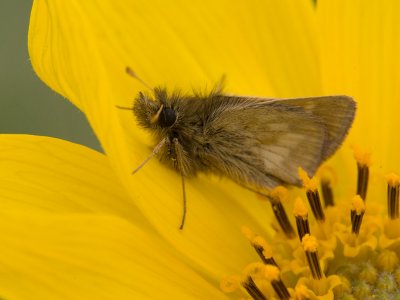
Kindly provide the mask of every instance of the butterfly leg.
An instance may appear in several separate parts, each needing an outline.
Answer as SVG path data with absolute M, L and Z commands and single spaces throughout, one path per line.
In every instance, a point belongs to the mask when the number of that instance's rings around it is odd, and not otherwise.
M 180 230 L 182 230 L 184 226 L 186 217 L 186 213 L 187 209 L 186 200 L 185 181 L 185 177 L 183 175 L 181 176 L 182 180 L 182 184 L 183 200 L 183 212 L 180 226 L 179 227 Z
M 155 156 L 164 145 L 166 143 L 166 139 L 165 138 L 161 140 L 153 150 L 151 154 L 131 173 L 134 174 L 138 171 L 151 159 Z
M 182 182 L 183 202 L 183 212 L 181 222 L 179 229 L 182 230 L 184 226 L 186 217 L 187 206 L 186 201 L 186 196 L 185 179 L 185 175 L 184 160 L 185 158 L 183 149 L 177 138 L 173 138 L 172 142 L 174 146 L 175 158 L 178 170 L 181 175 Z

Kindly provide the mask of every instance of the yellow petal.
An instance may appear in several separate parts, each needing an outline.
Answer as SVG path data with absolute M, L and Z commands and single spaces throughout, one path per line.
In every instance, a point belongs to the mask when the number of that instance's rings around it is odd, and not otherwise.
M 398 154 L 400 150 L 400 144 L 396 138 L 399 125 L 398 114 L 400 107 L 400 90 L 398 85 L 400 78 L 400 59 L 398 54 L 400 50 L 400 1 L 367 1 L 325 0 L 318 2 L 317 14 L 320 31 L 321 63 L 321 74 L 325 92 L 346 94 L 354 96 L 358 103 L 358 110 L 354 125 L 348 140 L 372 151 L 374 160 L 383 173 L 392 170 L 400 170 L 400 160 Z
M 0 135 L 0 188 L 1 192 L 0 211 L 22 211 L 31 213 L 42 212 L 51 212 L 57 214 L 63 214 L 80 213 L 95 214 L 99 213 L 120 216 L 128 220 L 145 225 L 147 223 L 128 195 L 125 189 L 118 181 L 109 165 L 107 158 L 102 154 L 83 146 L 54 138 L 25 135 Z
M 72 215 L 5 213 L 1 211 L 0 224 L 1 237 L 0 262 L 0 296 L 5 299 L 225 299 L 225 295 L 184 264 L 176 257 L 163 249 L 163 243 L 158 239 L 145 233 L 123 219 L 101 215 Z
M 166 84 L 170 87 L 190 88 L 195 87 L 204 88 L 205 83 L 215 84 L 223 74 L 227 75 L 229 89 L 239 93 L 271 96 L 310 95 L 320 91 L 318 66 L 314 32 L 314 10 L 311 1 L 261 1 L 243 2 L 199 0 L 188 3 L 177 1 L 158 1 L 150 3 L 135 1 L 103 1 L 99 3 L 92 1 L 71 1 L 67 7 L 63 1 L 48 1 L 36 0 L 33 5 L 29 35 L 29 49 L 32 62 L 36 72 L 45 82 L 79 106 L 86 102 L 94 102 L 95 98 L 83 98 L 84 94 L 93 87 L 97 90 L 110 89 L 117 95 L 129 96 L 129 79 L 124 72 L 126 66 L 130 66 L 146 81 L 151 85 Z M 144 89 L 138 82 L 134 82 L 135 88 Z M 112 104 L 123 99 L 108 99 Z M 106 78 L 109 84 L 103 85 Z

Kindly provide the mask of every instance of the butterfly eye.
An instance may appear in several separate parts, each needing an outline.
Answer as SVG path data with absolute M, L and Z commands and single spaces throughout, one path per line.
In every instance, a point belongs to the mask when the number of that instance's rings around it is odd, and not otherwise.
M 158 125 L 161 127 L 171 127 L 175 122 L 177 118 L 176 114 L 174 110 L 170 108 L 163 108 L 159 116 L 158 121 Z

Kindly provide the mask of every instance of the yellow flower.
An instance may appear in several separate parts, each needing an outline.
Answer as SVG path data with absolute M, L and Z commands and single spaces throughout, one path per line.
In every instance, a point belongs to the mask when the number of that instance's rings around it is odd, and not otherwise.
M 206 295 L 211 299 L 219 299 L 221 292 L 188 266 L 151 228 L 130 199 L 124 188 L 118 181 L 105 156 L 82 146 L 53 138 L 22 135 L 0 135 L 1 229 L 1 273 L 0 296 L 4 299 L 170 299 L 193 299 Z
M 357 297 L 363 297 L 375 287 L 379 296 L 396 291 L 399 248 L 397 226 L 386 220 L 384 209 L 384 175 L 390 171 L 400 171 L 399 144 L 396 140 L 400 63 L 397 55 L 400 51 L 400 2 L 329 0 L 319 2 L 315 8 L 310 0 L 294 1 L 210 1 L 86 1 L 36 0 L 33 6 L 29 34 L 29 48 L 32 64 L 39 77 L 85 112 L 105 151 L 105 155 L 59 140 L 25 136 L 3 136 L 0 142 L 2 169 L 2 249 L 3 280 L 0 296 L 8 299 L 45 298 L 121 299 L 126 298 L 225 298 L 217 283 L 228 274 L 237 274 L 246 266 L 244 275 L 234 276 L 223 281 L 223 290 L 249 293 L 256 299 L 262 299 L 263 295 L 284 298 L 290 294 L 299 299 L 321 296 L 327 298 L 352 292 Z M 144 87 L 124 74 L 125 67 L 130 65 L 150 86 L 162 85 L 188 90 L 213 86 L 225 73 L 228 93 L 277 97 L 347 94 L 358 100 L 358 114 L 348 141 L 371 151 L 373 158 L 364 218 L 363 200 L 354 199 L 353 218 L 360 226 L 358 235 L 350 230 L 350 212 L 355 189 L 355 164 L 346 145 L 329 163 L 337 180 L 334 190 L 335 207 L 319 213 L 318 222 L 311 221 L 311 236 L 305 231 L 302 243 L 291 233 L 286 237 L 278 227 L 278 234 L 272 238 L 267 205 L 250 192 L 228 181 L 203 176 L 187 182 L 188 218 L 184 231 L 178 231 L 182 202 L 179 176 L 154 160 L 132 177 L 132 170 L 150 153 L 150 139 L 135 123 L 132 116 L 115 106 L 129 106 L 135 96 Z M 245 230 L 257 252 L 269 262 L 266 266 L 256 262 L 257 255 L 241 237 L 243 224 L 258 234 Z M 297 202 L 301 212 L 304 216 L 304 203 Z M 361 286 L 354 281 L 356 275 L 360 275 Z M 271 258 L 279 267 L 271 267 Z

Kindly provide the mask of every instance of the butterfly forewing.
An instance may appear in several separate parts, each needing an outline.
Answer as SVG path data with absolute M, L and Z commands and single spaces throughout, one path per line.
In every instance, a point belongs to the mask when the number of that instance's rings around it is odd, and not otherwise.
M 341 96 L 282 100 L 219 95 L 211 99 L 202 99 L 204 107 L 196 109 L 203 112 L 206 117 L 203 124 L 202 143 L 209 145 L 207 151 L 196 150 L 197 157 L 208 170 L 227 176 L 238 182 L 267 188 L 271 188 L 281 183 L 299 184 L 297 170 L 299 166 L 305 169 L 309 174 L 313 174 L 321 163 L 340 145 L 351 123 L 354 112 L 354 104 L 350 98 Z M 348 105 L 345 109 L 341 107 Z M 323 109 L 318 106 L 323 105 Z
M 306 98 L 290 99 L 283 99 L 279 101 L 285 101 L 288 105 L 301 107 L 321 119 L 322 122 L 327 129 L 327 135 L 326 146 L 323 151 L 323 159 L 325 159 L 332 155 L 342 143 L 353 121 L 355 115 L 356 105 L 352 98 L 348 96 L 341 95 L 337 96 L 330 96 Z

